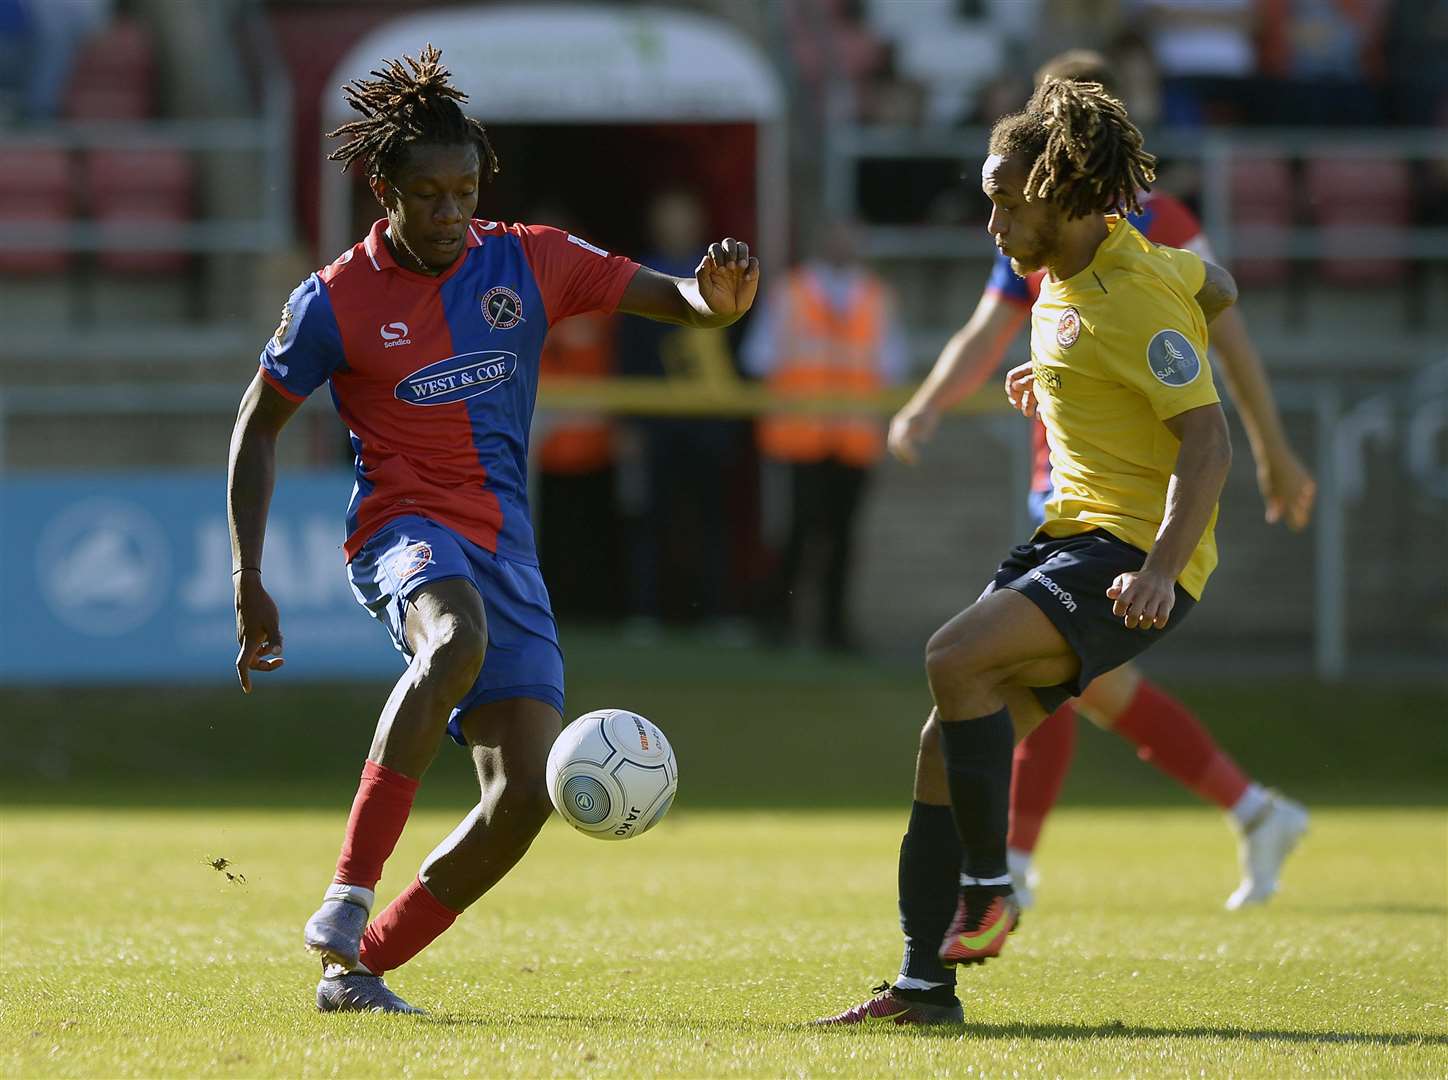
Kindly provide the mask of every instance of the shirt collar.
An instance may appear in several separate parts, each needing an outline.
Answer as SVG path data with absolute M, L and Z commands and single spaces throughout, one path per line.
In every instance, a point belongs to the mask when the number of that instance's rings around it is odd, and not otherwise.
M 391 269 L 410 272 L 396 262 L 385 239 L 389 219 L 383 218 L 375 221 L 363 243 L 364 251 L 375 270 L 380 271 Z M 487 231 L 497 229 L 497 222 L 471 219 L 464 240 L 465 250 L 481 246 Z M 450 274 L 451 270 L 444 273 Z

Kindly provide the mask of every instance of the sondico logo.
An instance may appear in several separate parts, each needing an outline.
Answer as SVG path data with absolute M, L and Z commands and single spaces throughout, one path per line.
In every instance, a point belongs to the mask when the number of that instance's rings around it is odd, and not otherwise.
M 412 344 L 409 335 L 409 329 L 406 323 L 399 321 L 381 325 L 379 333 L 384 342 L 384 349 Z
M 1065 590 L 1051 578 L 1043 574 L 1038 570 L 1032 570 L 1028 576 L 1038 582 L 1065 607 L 1068 612 L 1074 613 L 1078 606 L 1071 593 Z

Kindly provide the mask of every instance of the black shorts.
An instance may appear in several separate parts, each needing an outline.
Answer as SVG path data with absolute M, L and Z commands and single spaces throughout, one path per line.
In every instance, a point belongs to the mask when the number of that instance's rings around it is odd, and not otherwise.
M 1175 603 L 1166 628 L 1147 630 L 1126 628 L 1123 619 L 1113 614 L 1107 590 L 1120 573 L 1140 570 L 1147 555 L 1143 551 L 1099 530 L 1058 539 L 1038 534 L 1031 542 L 1014 547 L 981 597 L 1001 588 L 1011 588 L 1029 598 L 1046 614 L 1080 659 L 1080 671 L 1075 680 L 1055 686 L 1032 689 L 1048 713 L 1082 692 L 1098 676 L 1133 659 L 1175 629 L 1190 612 L 1196 601 L 1178 584 L 1175 588 Z

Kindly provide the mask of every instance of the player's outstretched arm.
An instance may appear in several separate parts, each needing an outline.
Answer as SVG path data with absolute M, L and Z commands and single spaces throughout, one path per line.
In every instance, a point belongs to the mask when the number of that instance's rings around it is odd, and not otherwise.
M 932 437 L 944 413 L 979 389 L 995 370 L 1027 316 L 1028 309 L 1009 303 L 993 291 L 987 291 L 982 296 L 969 321 L 948 340 L 922 384 L 891 421 L 887 444 L 896 458 L 910 465 L 918 461 L 920 447 Z
M 1181 443 L 1167 491 L 1164 520 L 1140 572 L 1119 574 L 1106 594 L 1115 601 L 1113 611 L 1129 628 L 1164 629 L 1175 601 L 1174 585 L 1192 556 L 1211 519 L 1230 468 L 1232 454 L 1229 429 L 1220 403 L 1193 408 L 1163 422 Z
M 233 578 L 239 650 L 236 667 L 243 692 L 251 692 L 251 671 L 270 671 L 282 666 L 282 637 L 277 606 L 262 585 L 260 569 L 269 505 L 274 486 L 277 436 L 301 403 L 290 400 L 268 385 L 258 373 L 243 395 L 230 446 L 227 501 L 232 550 Z
M 619 303 L 618 310 L 657 321 L 699 328 L 714 328 L 726 326 L 738 320 L 752 305 L 757 293 L 760 271 L 758 259 L 750 255 L 748 245 L 731 237 L 710 245 L 692 278 L 675 278 L 643 266 L 636 272 Z
M 1266 505 L 1266 521 L 1273 524 L 1284 520 L 1294 532 L 1303 529 L 1310 520 L 1316 493 L 1316 481 L 1288 442 L 1266 372 L 1240 312 L 1234 308 L 1223 313 L 1213 326 L 1212 344 L 1217 348 L 1225 384 L 1241 415 L 1256 466 L 1259 489 Z
M 1203 259 L 1205 274 L 1203 284 L 1194 298 L 1202 310 L 1207 324 L 1211 324 L 1222 313 L 1234 304 L 1238 297 L 1238 290 L 1234 278 L 1227 270 Z

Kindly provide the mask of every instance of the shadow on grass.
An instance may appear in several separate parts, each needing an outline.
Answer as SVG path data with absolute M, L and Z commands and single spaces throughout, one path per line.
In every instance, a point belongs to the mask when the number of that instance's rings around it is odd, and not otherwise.
M 1382 1046 L 1448 1046 L 1448 1035 L 1434 1032 L 1334 1032 L 1199 1025 L 1168 1027 L 1132 1025 L 1121 1021 L 1095 1024 L 1006 1023 L 998 1024 L 968 1022 L 962 1025 L 919 1026 L 884 1024 L 868 1026 L 871 1032 L 888 1031 L 908 1038 L 957 1039 L 1020 1039 L 1068 1042 L 1123 1039 L 1210 1039 L 1313 1044 L 1356 1044 Z M 589 1014 L 570 1012 L 524 1012 L 496 1016 L 434 1015 L 420 1018 L 420 1022 L 442 1026 L 502 1028 L 516 1025 L 520 1021 L 627 1028 L 636 1034 L 644 1026 L 637 1015 Z M 721 1031 L 743 1035 L 819 1033 L 837 1033 L 842 1037 L 860 1033 L 859 1026 L 815 1027 L 807 1023 L 748 1021 L 687 1021 L 669 1025 L 702 1036 Z M 654 1023 L 670 1023 L 661 1018 Z

